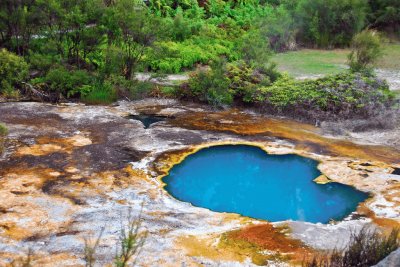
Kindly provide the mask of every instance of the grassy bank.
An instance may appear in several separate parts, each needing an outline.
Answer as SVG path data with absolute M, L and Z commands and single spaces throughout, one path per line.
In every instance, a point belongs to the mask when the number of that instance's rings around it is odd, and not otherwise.
M 310 49 L 304 49 L 302 50 L 276 54 L 273 59 L 277 64 L 279 70 L 287 72 L 295 77 L 314 76 L 320 76 L 339 73 L 346 68 L 347 56 L 351 51 L 348 49 L 322 50 Z M 389 44 L 384 47 L 383 55 L 379 60 L 376 67 L 381 69 L 396 70 L 400 71 L 400 43 Z

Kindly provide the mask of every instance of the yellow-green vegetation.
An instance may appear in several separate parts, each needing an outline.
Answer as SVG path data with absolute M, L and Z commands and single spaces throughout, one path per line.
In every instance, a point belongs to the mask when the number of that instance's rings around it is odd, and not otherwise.
M 0 94 L 7 96 L 17 96 L 17 91 L 14 90 L 14 88 L 20 86 L 20 82 L 26 78 L 28 74 L 28 65 L 23 58 L 15 54 L 10 52 L 5 49 L 0 49 Z
M 344 71 L 347 67 L 348 60 L 347 56 L 351 53 L 350 49 L 319 50 L 317 49 L 301 49 L 301 50 L 275 54 L 272 58 L 272 61 L 276 62 L 279 70 L 287 73 L 295 77 L 322 75 L 335 74 Z M 400 44 L 396 43 L 383 45 L 382 56 L 378 58 L 375 66 L 378 68 L 393 70 L 400 70 Z
M 0 123 L 0 153 L 1 155 L 4 149 L 4 144 L 5 138 L 8 133 L 8 130 L 4 124 Z
M 375 115 L 391 106 L 394 100 L 394 95 L 389 89 L 388 85 L 371 74 L 355 73 L 346 72 L 328 76 L 314 80 L 297 81 L 285 75 L 272 78 L 274 76 L 270 73 L 263 74 L 245 64 L 226 69 L 225 72 L 212 70 L 205 73 L 201 72 L 191 78 L 187 84 L 182 86 L 181 97 L 199 100 L 215 105 L 230 104 L 234 101 L 257 106 L 271 113 L 283 114 L 306 119 L 328 119 L 361 117 L 366 118 Z

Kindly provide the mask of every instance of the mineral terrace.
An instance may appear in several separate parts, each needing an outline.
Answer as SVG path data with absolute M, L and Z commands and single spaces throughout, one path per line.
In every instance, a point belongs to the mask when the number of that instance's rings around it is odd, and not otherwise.
M 184 104 L 170 100 L 147 99 L 139 102 L 120 102 L 113 106 L 87 106 L 79 104 L 0 103 L 0 119 L 10 130 L 0 162 L 0 266 L 8 265 L 12 260 L 25 255 L 31 248 L 34 266 L 84 266 L 83 252 L 85 239 L 94 239 L 104 229 L 97 254 L 99 267 L 112 264 L 121 225 L 130 214 L 138 215 L 143 205 L 141 217 L 143 231 L 148 231 L 146 242 L 136 262 L 138 266 L 251 266 L 257 264 L 271 264 L 268 266 L 288 266 L 300 264 L 304 257 L 345 244 L 351 234 L 368 223 L 385 231 L 392 227 L 400 226 L 400 175 L 391 174 L 400 166 L 400 151 L 390 145 L 364 144 L 362 138 L 355 143 L 352 137 L 325 137 L 318 128 L 288 120 L 267 118 L 245 110 L 214 111 L 200 105 Z M 161 177 L 167 173 L 169 168 L 200 148 L 227 143 L 257 145 L 272 154 L 293 153 L 318 160 L 322 176 L 317 181 L 324 182 L 335 181 L 353 186 L 371 194 L 371 198 L 361 204 L 355 212 L 342 221 L 323 224 L 289 221 L 271 223 L 228 213 L 218 213 L 176 200 L 164 190 Z M 147 130 L 139 120 L 128 119 L 130 114 L 155 114 L 165 116 L 166 120 L 152 124 Z M 400 261 L 400 250 L 396 250 L 380 266 L 393 266 Z

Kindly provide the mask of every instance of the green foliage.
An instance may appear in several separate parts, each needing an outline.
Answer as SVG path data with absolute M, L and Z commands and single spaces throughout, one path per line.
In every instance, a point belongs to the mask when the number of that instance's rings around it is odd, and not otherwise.
M 215 106 L 231 105 L 235 99 L 235 101 L 247 103 L 253 103 L 257 88 L 261 86 L 268 86 L 277 79 L 274 67 L 270 69 L 261 68 L 248 63 L 244 61 L 238 61 L 226 64 L 224 61 L 219 61 L 212 65 L 210 69 L 199 71 L 193 75 L 192 75 L 187 84 L 183 84 L 183 91 L 180 92 L 182 97 L 196 100 L 206 102 Z
M 90 91 L 87 86 L 91 84 L 93 80 L 92 76 L 85 70 L 69 70 L 64 67 L 60 66 L 50 70 L 45 77 L 39 78 L 32 80 L 32 83 L 41 87 L 46 88 L 51 91 L 55 92 L 60 93 L 66 96 L 73 96 L 77 94 L 83 93 L 84 94 Z
M 117 100 L 117 96 L 116 92 L 112 86 L 110 82 L 104 81 L 106 82 L 97 81 L 99 82 L 94 83 L 94 85 L 83 85 L 80 89 L 80 97 L 83 102 L 90 104 L 109 104 Z
M 118 96 L 120 96 L 129 99 L 140 99 L 149 96 L 149 95 L 153 89 L 154 85 L 153 83 L 147 81 L 127 80 L 124 77 L 120 76 L 113 75 L 106 80 L 112 85 Z
M 176 97 L 178 93 L 178 89 L 176 87 L 168 86 L 165 86 L 161 87 L 161 92 L 163 96 L 170 97 Z
M 263 38 L 268 40 L 270 48 L 274 51 L 278 51 L 279 52 L 288 50 L 292 50 L 296 45 L 296 36 L 298 29 L 298 24 L 297 26 L 294 17 L 285 5 L 281 5 L 270 11 L 267 15 L 260 17 L 257 21 L 257 26 L 260 32 L 260 34 Z
M 400 32 L 400 1 L 396 0 L 369 0 L 370 12 L 368 18 L 370 23 L 373 28 L 377 28 L 380 30 L 387 30 L 392 33 L 399 34 Z
M 0 78 L 1 76 L 0 85 L 0 94 L 11 95 L 15 94 L 14 88 L 19 86 L 21 82 L 27 78 L 28 74 L 28 65 L 23 58 L 16 55 L 10 52 L 5 49 L 0 49 Z
M 358 73 L 343 73 L 325 77 L 316 80 L 296 81 L 287 76 L 283 76 L 270 86 L 258 88 L 259 92 L 255 94 L 254 101 L 262 103 L 266 109 L 296 116 L 331 119 L 338 117 L 347 117 L 362 116 L 366 117 L 379 112 L 385 107 L 390 105 L 393 100 L 393 94 L 389 89 L 387 83 L 377 79 L 373 76 L 365 75 Z
M 305 267 L 354 267 L 352 266 L 367 267 L 372 266 L 378 263 L 400 246 L 400 242 L 398 238 L 399 234 L 399 230 L 394 228 L 388 236 L 383 235 L 376 230 L 370 229 L 364 227 L 357 233 L 352 233 L 348 245 L 343 249 L 336 249 L 328 254 L 315 257 L 312 260 L 303 262 L 302 266 Z
M 300 0 L 295 12 L 295 16 L 300 22 L 300 34 L 298 35 L 302 41 L 308 44 L 314 45 L 318 47 L 325 48 L 345 46 L 349 44 L 354 34 L 358 33 L 365 26 L 367 6 L 367 0 Z
M 364 30 L 353 38 L 351 46 L 352 46 L 352 50 L 348 57 L 350 69 L 355 72 L 364 71 L 369 71 L 376 62 L 378 58 L 382 55 L 382 39 L 377 31 L 369 30 Z
M 229 79 L 229 89 L 235 100 L 242 101 L 246 103 L 251 103 L 257 90 L 261 86 L 267 86 L 271 84 L 276 78 L 275 76 L 271 77 L 267 73 L 262 71 L 263 69 L 253 67 L 244 61 L 238 61 L 227 65 L 226 77 Z
M 229 105 L 233 103 L 233 97 L 229 89 L 229 79 L 225 75 L 225 71 L 221 62 L 219 62 L 210 69 L 200 71 L 192 75 L 187 85 L 185 85 L 181 93 L 184 98 L 187 98 L 201 101 L 209 103 L 211 105 L 218 107 L 218 106 Z

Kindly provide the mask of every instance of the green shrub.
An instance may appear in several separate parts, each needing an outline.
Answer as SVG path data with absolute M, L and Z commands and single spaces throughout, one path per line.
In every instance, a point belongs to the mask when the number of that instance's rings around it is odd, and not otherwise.
M 74 96 L 80 96 L 81 94 L 85 94 L 92 90 L 87 86 L 90 86 L 93 81 L 93 77 L 85 70 L 69 70 L 62 66 L 60 66 L 50 70 L 46 75 L 46 76 L 32 80 L 32 83 L 39 86 L 54 92 L 57 92 L 69 97 Z
M 149 65 L 150 69 L 163 72 L 164 73 L 178 73 L 184 69 L 192 69 L 197 63 L 208 64 L 219 59 L 220 56 L 225 55 L 230 55 L 233 48 L 233 43 L 224 40 L 214 39 L 202 36 L 197 36 L 180 43 L 171 41 L 162 42 L 156 43 L 156 48 L 152 50 L 148 56 L 150 64 Z
M 348 57 L 350 69 L 355 72 L 371 70 L 372 67 L 377 60 L 382 54 L 382 39 L 377 31 L 370 30 L 365 30 L 360 33 L 354 36 L 351 46 L 352 50 Z
M 0 78 L 1 76 L 0 85 L 0 93 L 5 95 L 12 96 L 16 94 L 15 88 L 19 86 L 21 82 L 27 78 L 28 74 L 28 65 L 23 58 L 16 55 L 10 52 L 5 49 L 0 49 Z
M 227 65 L 226 76 L 229 80 L 229 88 L 233 95 L 236 100 L 242 101 L 246 103 L 251 103 L 256 92 L 258 87 L 262 86 L 266 86 L 270 85 L 272 81 L 275 81 L 275 77 L 271 77 L 268 73 L 261 71 L 264 69 L 254 67 L 250 65 L 243 61 L 236 61 Z
M 117 95 L 110 82 L 99 82 L 101 81 L 94 83 L 94 85 L 85 85 L 81 87 L 85 88 L 85 93 L 81 93 L 81 100 L 86 103 L 91 104 L 109 104 L 117 100 Z
M 178 92 L 178 89 L 176 87 L 168 86 L 163 86 L 162 88 L 161 86 L 161 91 L 162 95 L 163 95 L 167 97 L 173 97 L 177 96 Z
M 115 91 L 117 96 L 133 100 L 134 99 L 140 99 L 149 96 L 154 87 L 153 83 L 148 81 L 128 80 L 121 76 L 111 75 L 107 80 L 112 86 Z
M 315 80 L 297 81 L 284 75 L 270 86 L 259 88 L 253 99 L 255 103 L 259 103 L 268 110 L 289 115 L 300 116 L 306 118 L 312 118 L 335 119 L 335 117 L 348 118 L 358 116 L 367 117 L 378 113 L 392 104 L 394 97 L 393 93 L 390 91 L 386 82 L 380 80 L 373 76 L 365 75 L 358 73 L 341 73 L 341 74 L 329 76 Z
M 352 233 L 349 244 L 343 249 L 336 249 L 326 255 L 321 255 L 313 258 L 312 260 L 303 262 L 303 267 L 367 267 L 372 266 L 378 263 L 391 253 L 393 251 L 400 247 L 400 243 L 398 238 L 399 234 L 399 230 L 394 229 L 387 237 L 381 234 L 376 230 L 372 230 L 365 227 L 357 233 Z
M 220 62 L 219 64 L 213 66 L 210 70 L 202 71 L 192 74 L 188 82 L 182 86 L 180 93 L 181 97 L 194 100 L 208 103 L 214 106 L 232 105 L 233 101 L 233 95 L 229 88 L 229 79 L 225 75 L 225 70 Z
M 363 28 L 365 24 L 368 5 L 367 4 L 367 0 L 300 0 L 295 11 L 296 18 L 300 23 L 298 37 L 307 44 L 323 48 L 339 47 L 349 45 L 354 34 L 358 33 Z

